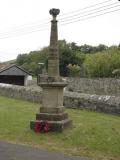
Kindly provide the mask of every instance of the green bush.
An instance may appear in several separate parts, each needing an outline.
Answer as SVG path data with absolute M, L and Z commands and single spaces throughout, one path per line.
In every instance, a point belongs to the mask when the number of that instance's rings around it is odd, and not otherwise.
M 86 55 L 86 58 L 83 65 L 84 69 L 86 72 L 86 74 L 90 77 L 114 77 L 113 70 L 120 68 L 120 51 L 118 47 L 111 47 L 111 48 L 105 51 L 99 53 L 91 54 Z

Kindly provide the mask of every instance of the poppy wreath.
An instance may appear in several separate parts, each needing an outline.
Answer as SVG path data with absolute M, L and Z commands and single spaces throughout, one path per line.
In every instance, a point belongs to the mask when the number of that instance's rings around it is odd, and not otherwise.
M 50 129 L 48 122 L 46 120 L 45 122 L 41 121 L 42 122 L 35 122 L 34 131 L 37 133 L 43 132 L 47 133 Z

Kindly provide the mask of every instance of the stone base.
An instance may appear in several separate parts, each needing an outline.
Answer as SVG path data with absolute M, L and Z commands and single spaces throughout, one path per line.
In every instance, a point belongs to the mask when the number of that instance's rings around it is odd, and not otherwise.
M 57 114 L 51 113 L 40 113 L 36 114 L 36 120 L 50 121 L 61 121 L 67 119 L 68 119 L 68 114 L 66 113 L 61 113 Z
M 64 106 L 59 106 L 61 107 L 40 107 L 40 112 L 43 113 L 48 113 L 49 115 L 49 112 L 51 116 L 53 114 L 51 113 L 56 114 L 63 113 L 64 111 Z M 48 103 L 49 103 L 49 102 L 48 101 Z
M 36 120 L 30 122 L 30 128 L 34 130 L 35 130 L 36 126 L 39 125 L 43 127 L 44 129 L 45 125 L 45 122 L 47 122 L 49 126 L 50 130 L 51 131 L 62 132 L 64 129 L 65 128 L 69 127 L 72 123 L 72 121 L 68 119 L 68 114 L 66 113 L 64 113 L 63 98 L 63 89 L 67 84 L 67 83 L 63 81 L 61 77 L 57 76 L 58 77 L 44 76 L 45 75 L 38 77 L 38 85 L 40 85 L 41 86 L 43 90 L 42 99 L 42 107 L 40 107 L 40 113 L 36 114 Z M 40 125 L 39 123 L 40 121 Z
M 72 126 L 72 121 L 68 119 L 64 119 L 66 120 L 56 121 L 47 121 L 49 125 L 50 131 L 55 132 L 61 132 L 66 128 Z M 31 121 L 30 123 L 30 127 L 33 131 L 35 127 L 35 123 L 38 122 L 45 122 L 42 120 L 37 120 L 35 121 Z
M 36 115 L 36 119 L 35 121 L 31 121 L 30 124 L 30 128 L 34 130 L 35 126 L 36 121 L 37 122 L 39 122 L 43 123 L 47 121 L 49 125 L 50 129 L 50 131 L 53 131 L 62 132 L 64 128 L 66 128 L 70 126 L 71 125 L 73 124 L 71 123 L 72 121 L 68 119 L 68 114 L 66 113 L 39 113 L 37 114 Z

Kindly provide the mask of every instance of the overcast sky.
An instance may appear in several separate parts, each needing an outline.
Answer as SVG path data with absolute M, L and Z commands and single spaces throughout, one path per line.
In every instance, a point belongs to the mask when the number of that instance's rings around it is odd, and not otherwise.
M 49 46 L 50 28 L 50 23 L 51 17 L 49 14 L 49 9 L 54 8 L 59 8 L 62 16 L 58 17 L 59 21 L 58 25 L 59 35 L 59 39 L 64 39 L 68 42 L 75 42 L 79 45 L 85 44 L 96 45 L 100 44 L 113 45 L 117 45 L 120 43 L 120 2 L 117 0 L 84 0 L 0 0 L 0 62 L 13 59 L 15 59 L 19 53 L 27 53 L 33 50 L 37 50 L 45 46 Z M 95 18 L 88 18 L 91 16 L 95 16 L 106 12 L 110 12 L 112 13 L 102 15 Z M 89 10 L 93 10 L 93 14 L 88 14 L 92 11 Z M 99 4 L 93 7 L 89 6 Z M 118 9 L 119 11 L 113 11 Z M 76 20 L 75 17 L 79 17 Z M 39 29 L 41 31 L 35 31 Z M 104 3 L 100 5 L 99 3 Z M 105 5 L 108 9 L 107 11 Z M 87 9 L 81 10 L 83 8 Z M 97 8 L 99 8 L 99 12 Z M 91 8 L 85 8 L 89 7 Z

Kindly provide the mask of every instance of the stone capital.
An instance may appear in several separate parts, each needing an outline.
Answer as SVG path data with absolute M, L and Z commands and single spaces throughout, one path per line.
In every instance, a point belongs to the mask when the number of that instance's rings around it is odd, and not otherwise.
M 49 15 L 53 15 L 51 16 L 56 17 L 60 12 L 60 10 L 58 9 L 52 8 L 54 9 L 50 9 L 49 13 L 51 14 Z

